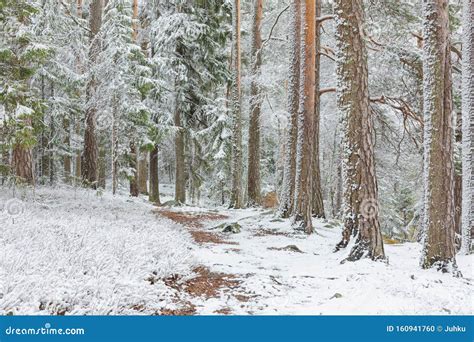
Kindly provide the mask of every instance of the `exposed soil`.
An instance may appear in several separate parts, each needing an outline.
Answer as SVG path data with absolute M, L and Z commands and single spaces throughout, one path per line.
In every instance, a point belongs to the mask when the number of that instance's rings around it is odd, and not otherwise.
M 199 230 L 190 230 L 190 233 L 196 243 L 202 244 L 206 243 L 225 244 L 234 245 L 238 245 L 238 243 L 224 240 L 224 239 L 220 237 L 217 233 L 213 233 Z
M 216 272 L 211 272 L 207 267 L 199 266 L 192 270 L 196 275 L 195 277 L 184 280 L 180 276 L 174 275 L 164 279 L 164 283 L 168 286 L 180 292 L 184 292 L 194 297 L 214 298 L 219 296 L 221 290 L 229 290 L 239 287 L 240 282 L 235 275 Z
M 232 296 L 242 303 L 250 301 L 253 296 L 246 294 L 240 286 L 242 282 L 237 275 L 211 271 L 210 269 L 204 266 L 199 266 L 193 269 L 194 277 L 186 279 L 178 275 L 175 275 L 162 279 L 167 286 L 176 290 L 176 303 L 181 306 L 177 309 L 164 309 L 158 314 L 165 315 L 192 315 L 196 314 L 196 306 L 190 302 L 189 297 L 194 298 L 202 298 L 206 299 L 219 297 L 224 293 Z M 208 212 L 204 213 L 182 212 L 162 208 L 157 210 L 158 214 L 184 226 L 188 229 L 195 242 L 201 245 L 210 243 L 217 244 L 223 244 L 238 245 L 238 243 L 225 240 L 223 234 L 202 230 L 205 222 L 216 220 L 224 220 L 229 217 Z M 224 307 L 213 312 L 217 314 L 228 315 L 233 311 L 228 307 Z M 152 276 L 147 279 L 152 284 L 159 280 Z M 241 250 L 236 248 L 231 248 L 231 252 L 238 252 Z
M 190 302 L 185 302 L 183 306 L 177 309 L 162 309 L 159 314 L 159 315 L 172 316 L 187 316 L 194 315 L 196 312 L 196 307 Z
M 219 309 L 215 311 L 214 312 L 214 313 L 222 315 L 228 315 L 232 314 L 232 310 L 228 307 L 224 307 L 224 308 Z
M 229 217 L 226 216 L 209 212 L 204 213 L 182 212 L 162 208 L 162 209 L 157 210 L 158 214 L 167 218 L 188 228 L 195 242 L 199 244 L 211 243 L 218 244 L 226 244 L 237 245 L 238 243 L 227 241 L 220 235 L 216 233 L 200 230 L 204 226 L 204 222 L 219 220 L 223 220 Z
M 239 286 L 240 282 L 235 275 L 222 273 L 212 272 L 207 268 L 202 266 L 200 266 L 193 270 L 198 276 L 185 282 L 184 288 L 186 292 L 194 296 L 203 296 L 207 298 L 218 297 L 220 290 L 229 290 L 237 288 Z
M 222 220 L 228 218 L 227 216 L 209 212 L 204 213 L 182 212 L 181 212 L 163 208 L 156 210 L 159 214 L 175 222 L 183 225 L 189 228 L 203 228 L 203 222 L 217 220 Z

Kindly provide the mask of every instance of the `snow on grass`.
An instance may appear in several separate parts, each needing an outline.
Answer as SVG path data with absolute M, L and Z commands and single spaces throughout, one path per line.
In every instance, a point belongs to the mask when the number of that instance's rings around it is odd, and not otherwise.
M 189 274 L 193 261 L 189 251 L 191 240 L 187 230 L 153 213 L 153 206 L 140 199 L 131 199 L 127 196 L 98 195 L 95 191 L 80 189 L 52 189 L 40 188 L 34 193 L 30 190 L 18 191 L 14 200 L 10 189 L 0 187 L 0 232 L 0 314 L 152 314 L 164 307 L 172 306 L 170 289 L 161 282 L 150 284 L 147 277 L 161 278 L 173 274 Z
M 152 314 L 180 309 L 185 304 L 196 308 L 196 314 L 215 314 L 223 311 L 232 314 L 300 314 L 304 315 L 335 314 L 473 314 L 473 256 L 456 256 L 463 278 L 458 278 L 432 270 L 422 270 L 419 266 L 421 247 L 417 242 L 385 246 L 389 264 L 367 260 L 340 263 L 348 253 L 348 249 L 333 253 L 333 249 L 342 234 L 339 222 L 314 221 L 317 233 L 310 236 L 294 231 L 289 220 L 276 219 L 272 211 L 255 209 L 229 210 L 222 207 L 210 209 L 186 206 L 167 209 L 198 216 L 209 212 L 230 217 L 225 219 L 202 222 L 205 227 L 193 228 L 222 235 L 216 227 L 223 222 L 239 222 L 242 232 L 221 237 L 236 244 L 193 243 L 187 229 L 153 212 L 155 208 L 143 199 L 124 196 L 98 195 L 95 191 L 67 188 L 27 190 L 17 191 L 14 200 L 10 189 L 0 188 L 0 314 Z M 176 273 L 187 279 L 197 276 L 190 271 L 197 263 L 210 268 L 210 272 L 220 272 L 234 276 L 242 283 L 236 287 L 219 289 L 219 296 L 193 296 L 189 293 L 176 293 L 179 289 L 165 286 L 162 278 Z M 284 249 L 292 245 L 304 253 Z
M 458 278 L 432 270 L 422 270 L 419 265 L 421 247 L 417 242 L 394 245 L 385 245 L 389 263 L 375 262 L 366 259 L 354 262 L 339 263 L 347 256 L 349 249 L 333 253 L 334 247 L 341 237 L 341 226 L 335 222 L 314 221 L 317 233 L 309 237 L 302 233 L 295 233 L 289 220 L 279 220 L 267 212 L 247 209 L 238 211 L 226 210 L 219 213 L 231 216 L 227 221 L 239 220 L 243 231 L 238 234 L 229 234 L 227 239 L 239 245 L 212 245 L 195 247 L 202 263 L 210 265 L 211 270 L 239 275 L 243 282 L 242 289 L 247 295 L 252 296 L 251 300 L 243 303 L 230 297 L 196 302 L 199 314 L 211 314 L 224 307 L 231 308 L 233 314 L 299 314 L 303 315 L 338 314 L 473 314 L 473 256 L 457 256 L 458 264 L 464 278 Z M 289 245 L 296 245 L 303 253 L 280 250 Z M 215 222 L 208 227 L 215 227 L 219 222 Z

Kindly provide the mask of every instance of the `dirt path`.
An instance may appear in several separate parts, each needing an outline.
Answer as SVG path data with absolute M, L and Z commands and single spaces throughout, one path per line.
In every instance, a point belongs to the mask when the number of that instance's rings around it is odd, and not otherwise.
M 270 211 L 254 209 L 230 210 L 221 207 L 217 211 L 188 207 L 178 208 L 158 208 L 158 214 L 184 226 L 188 229 L 195 242 L 190 251 L 199 262 L 192 275 L 186 278 L 170 277 L 164 283 L 176 293 L 177 309 L 161 311 L 161 314 L 189 315 L 194 314 L 239 314 L 311 314 L 446 314 L 447 310 L 454 314 L 466 314 L 465 298 L 472 297 L 472 284 L 466 284 L 466 279 L 444 275 L 434 271 L 422 271 L 418 263 L 421 247 L 418 243 L 388 244 L 385 247 L 391 263 L 374 262 L 365 259 L 354 263 L 341 263 L 349 251 L 344 250 L 334 253 L 334 247 L 340 239 L 341 227 L 338 221 L 313 220 L 317 233 L 308 236 L 293 227 L 290 220 L 279 219 Z M 241 224 L 240 233 L 224 233 L 221 223 L 236 223 Z M 459 257 L 458 264 L 469 279 L 470 259 Z
M 181 308 L 174 310 L 163 310 L 161 314 L 170 315 L 192 315 L 197 313 L 198 306 L 204 302 L 215 299 L 227 301 L 232 297 L 235 301 L 244 303 L 249 301 L 252 297 L 241 287 L 242 281 L 242 274 L 236 274 L 211 271 L 207 265 L 199 265 L 193 269 L 194 276 L 188 279 L 184 279 L 175 275 L 164 280 L 166 285 L 176 290 L 178 294 L 177 303 L 181 303 Z M 158 210 L 158 214 L 167 218 L 186 227 L 189 231 L 196 244 L 201 248 L 212 248 L 213 245 L 227 245 L 238 246 L 240 243 L 227 240 L 225 235 L 218 232 L 210 232 L 204 228 L 212 222 L 228 220 L 228 216 L 210 212 L 204 213 L 201 212 L 197 213 L 180 211 L 162 208 Z M 232 314 L 233 310 L 230 306 L 225 304 L 215 309 L 212 313 L 225 315 Z M 240 252 L 240 248 L 236 247 L 228 249 L 229 253 L 236 253 Z

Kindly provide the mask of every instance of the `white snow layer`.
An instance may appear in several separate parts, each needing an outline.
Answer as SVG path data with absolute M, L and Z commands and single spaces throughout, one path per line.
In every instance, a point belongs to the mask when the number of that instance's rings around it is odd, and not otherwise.
M 0 314 L 154 314 L 165 308 L 178 308 L 175 290 L 166 287 L 161 280 L 152 284 L 145 279 L 155 273 L 155 279 L 173 274 L 192 277 L 190 270 L 196 264 L 207 266 L 212 271 L 233 274 L 242 282 L 238 288 L 222 289 L 217 298 L 193 297 L 183 294 L 196 308 L 196 314 L 214 314 L 221 309 L 230 310 L 230 314 L 297 314 L 308 315 L 331 314 L 473 314 L 473 255 L 456 256 L 463 278 L 458 278 L 432 270 L 422 270 L 419 266 L 421 247 L 418 243 L 393 244 L 385 246 L 389 264 L 367 260 L 340 264 L 350 249 L 333 253 L 333 248 L 340 238 L 341 228 L 339 222 L 314 220 L 317 233 L 310 236 L 294 231 L 289 220 L 275 219 L 273 212 L 252 209 L 240 210 L 219 209 L 212 212 L 230 216 L 222 222 L 240 221 L 242 233 L 223 236 L 234 245 L 206 243 L 200 246 L 192 242 L 185 228 L 155 214 L 153 206 L 140 199 L 131 199 L 126 196 L 97 195 L 92 191 L 80 189 L 37 189 L 35 195 L 16 193 L 17 200 L 12 200 L 12 191 L 0 188 L 0 243 Z M 303 253 L 277 250 L 288 245 L 296 245 Z M 220 221 L 208 222 L 202 231 L 216 227 Z M 184 207 L 178 210 L 190 213 L 204 209 Z M 245 295 L 249 300 L 239 300 L 237 295 Z
M 248 302 L 240 302 L 228 296 L 217 300 L 202 301 L 198 314 L 211 314 L 220 308 L 231 307 L 232 314 L 347 315 L 380 314 L 428 314 L 473 314 L 473 256 L 457 256 L 458 265 L 464 277 L 456 278 L 451 274 L 444 274 L 435 270 L 422 270 L 419 265 L 421 245 L 416 243 L 385 245 L 389 263 L 375 262 L 367 259 L 355 262 L 340 263 L 347 255 L 351 246 L 334 254 L 333 249 L 341 237 L 341 226 L 335 222 L 313 221 L 317 232 L 309 237 L 302 233 L 295 233 L 288 220 L 279 220 L 267 212 L 247 209 L 239 211 L 221 210 L 219 214 L 227 214 L 231 216 L 230 222 L 241 217 L 253 216 L 238 222 L 242 225 L 242 233 L 229 235 L 227 239 L 239 245 L 211 245 L 195 247 L 196 253 L 204 264 L 211 265 L 211 271 L 240 274 L 242 281 L 242 291 L 254 297 Z M 268 248 L 281 248 L 294 244 L 304 253 L 299 253 Z M 288 233 L 288 235 L 274 235 L 254 236 L 263 229 L 272 230 L 277 234 Z M 213 222 L 210 226 L 215 227 L 219 222 Z
M 188 233 L 180 226 L 157 216 L 152 205 L 138 199 L 133 200 L 124 196 L 115 198 L 107 194 L 98 196 L 96 192 L 82 189 L 37 189 L 34 195 L 29 191 L 12 198 L 12 192 L 4 187 L 0 189 L 0 227 L 0 314 L 151 314 L 162 308 L 172 304 L 170 290 L 159 281 L 152 286 L 146 279 L 154 274 L 156 278 L 167 276 L 173 273 L 188 273 L 192 262 L 188 249 L 191 241 Z

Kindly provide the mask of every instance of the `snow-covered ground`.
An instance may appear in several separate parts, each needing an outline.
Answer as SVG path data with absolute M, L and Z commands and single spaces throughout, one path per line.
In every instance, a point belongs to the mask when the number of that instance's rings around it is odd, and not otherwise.
M 227 234 L 226 239 L 237 244 L 208 244 L 194 247 L 195 253 L 202 264 L 209 265 L 213 271 L 240 275 L 242 282 L 240 291 L 252 297 L 250 301 L 243 302 L 228 294 L 220 298 L 200 301 L 195 301 L 199 314 L 211 314 L 222 308 L 230 308 L 232 314 L 293 314 L 308 315 L 331 314 L 335 315 L 344 314 L 352 315 L 363 314 L 473 314 L 473 256 L 457 256 L 458 265 L 464 277 L 458 278 L 432 270 L 422 270 L 419 266 L 421 247 L 418 243 L 384 245 L 390 263 L 374 262 L 369 260 L 341 263 L 349 250 L 333 253 L 334 247 L 341 237 L 340 225 L 335 222 L 314 221 L 318 233 L 308 237 L 302 233 L 295 233 L 288 220 L 278 220 L 268 211 L 247 209 L 235 211 L 221 209 L 219 213 L 231 216 L 226 222 L 238 221 L 242 228 L 239 234 Z M 294 244 L 302 253 L 281 249 Z M 207 227 L 216 227 L 220 222 L 213 221 Z
M 192 306 L 191 313 L 200 314 L 366 314 L 473 314 L 473 256 L 457 256 L 457 262 L 464 277 L 456 278 L 449 274 L 419 269 L 420 244 L 385 245 L 389 263 L 362 261 L 341 263 L 348 251 L 332 252 L 340 237 L 340 225 L 336 222 L 314 221 L 317 233 L 309 237 L 293 229 L 289 221 L 277 219 L 271 211 L 254 209 L 236 210 L 185 207 L 166 210 L 191 216 L 206 213 L 226 215 L 226 219 L 208 221 L 197 227 L 185 227 L 166 218 L 143 198 L 131 199 L 126 194 L 113 197 L 108 193 L 98 195 L 95 191 L 62 187 L 57 189 L 39 188 L 34 191 L 17 191 L 14 197 L 10 189 L 0 188 L 0 305 L 0 314 L 156 314 L 168 312 L 183 306 Z M 226 289 L 226 283 L 215 281 L 193 284 L 199 291 L 185 291 L 175 284 L 197 276 L 192 270 L 199 264 L 218 274 L 228 274 L 240 284 Z M 213 234 L 229 244 L 212 242 L 197 243 L 190 238 L 192 230 Z M 236 222 L 241 225 L 241 233 L 221 233 L 222 228 L 216 228 L 221 222 Z M 196 295 L 205 285 L 218 283 L 217 296 Z M 295 245 L 300 252 L 286 248 Z M 173 282 L 164 280 L 173 274 Z
M 182 227 L 166 219 L 158 217 L 153 211 L 154 207 L 140 199 L 131 199 L 127 196 L 113 197 L 109 194 L 98 195 L 95 191 L 80 189 L 64 188 L 56 189 L 38 188 L 35 192 L 18 190 L 14 198 L 11 189 L 0 188 L 0 217 L 0 314 L 152 314 L 164 307 L 173 305 L 171 298 L 173 292 L 159 282 L 152 286 L 146 279 L 152 275 L 158 278 L 176 274 L 188 274 L 194 261 L 188 250 L 192 243 L 189 233 Z

